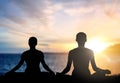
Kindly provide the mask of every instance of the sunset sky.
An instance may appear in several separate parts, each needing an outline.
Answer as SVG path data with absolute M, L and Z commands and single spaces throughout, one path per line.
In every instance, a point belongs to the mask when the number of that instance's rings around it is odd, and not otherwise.
M 28 45 L 28 40 L 30 36 L 36 36 L 38 40 L 38 44 L 37 48 L 45 52 L 67 52 L 71 49 L 77 46 L 75 39 L 77 33 L 80 32 L 85 32 L 87 35 L 87 40 L 86 47 L 88 47 L 92 49 L 95 53 L 100 52 L 106 48 L 110 46 L 118 45 L 116 59 L 111 58 L 111 56 L 105 56 L 109 63 L 109 61 L 114 61 L 118 63 L 120 63 L 120 52 L 118 52 L 120 47 L 120 0 L 0 0 L 0 53 L 20 53 L 29 48 Z M 116 71 L 120 73 L 120 68 L 118 67 Z M 111 54 L 115 52 L 108 51 L 112 53 Z M 112 50 L 116 50 L 115 48 Z
M 34 0 L 36 1 L 30 0 L 0 0 L 0 53 L 6 52 L 9 53 L 20 52 L 28 48 L 28 46 L 27 42 L 30 36 L 34 36 L 38 38 L 38 44 L 37 48 L 41 49 L 42 51 L 49 52 L 66 52 L 71 49 L 71 48 L 76 47 L 75 37 L 78 32 L 82 31 L 86 33 L 88 38 L 88 44 L 90 40 L 91 41 L 94 41 L 96 38 L 105 43 L 108 45 L 116 43 L 119 43 L 120 39 L 119 35 L 120 35 L 120 7 L 120 1 L 118 0 Z

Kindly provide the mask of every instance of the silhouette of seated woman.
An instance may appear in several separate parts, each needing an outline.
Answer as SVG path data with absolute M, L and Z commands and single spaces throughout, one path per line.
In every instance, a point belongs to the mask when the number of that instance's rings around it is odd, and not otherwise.
M 68 55 L 68 61 L 65 69 L 60 73 L 58 73 L 58 75 L 62 75 L 67 73 L 70 69 L 72 62 L 73 64 L 73 66 L 74 68 L 72 72 L 72 76 L 78 78 L 76 77 L 80 77 L 85 78 L 83 77 L 87 78 L 88 76 L 88 79 L 91 75 L 90 71 L 89 70 L 89 63 L 90 61 L 93 69 L 93 70 L 97 72 L 98 71 L 105 71 L 101 69 L 96 66 L 94 58 L 94 55 L 93 51 L 85 47 L 84 47 L 86 40 L 87 42 L 86 34 L 83 32 L 79 32 L 76 36 L 76 40 L 78 44 L 78 47 L 70 51 Z M 104 70 L 107 71 L 109 70 Z
M 40 74 L 41 71 L 39 66 L 41 62 L 43 66 L 47 71 L 48 71 L 53 74 L 55 73 L 49 68 L 45 62 L 44 57 L 44 56 L 43 52 L 40 51 L 35 48 L 37 44 L 37 39 L 34 37 L 30 37 L 29 40 L 29 45 L 30 49 L 22 53 L 21 59 L 19 63 L 11 70 L 7 73 L 11 73 L 15 71 L 19 68 L 21 67 L 21 66 L 24 62 L 25 61 L 27 66 L 25 70 L 25 73 L 28 74 Z

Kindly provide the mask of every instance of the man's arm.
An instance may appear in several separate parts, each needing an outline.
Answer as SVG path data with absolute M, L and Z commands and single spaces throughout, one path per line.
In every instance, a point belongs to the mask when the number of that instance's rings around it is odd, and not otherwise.
M 99 69 L 96 65 L 95 61 L 94 56 L 92 56 L 91 63 L 92 67 L 94 71 L 98 71 Z
M 54 73 L 48 66 L 45 62 L 44 57 L 41 59 L 41 62 L 44 68 L 51 73 Z
M 107 69 L 101 69 L 96 66 L 94 58 L 91 60 L 91 62 L 93 70 L 97 72 L 97 73 L 101 73 L 105 75 L 106 74 L 111 74 L 111 71 Z
M 91 60 L 91 64 L 94 71 L 98 72 L 103 71 L 107 71 L 105 70 L 104 70 L 96 66 L 94 55 L 94 54 L 95 53 L 91 52 L 92 57 Z
M 72 62 L 71 53 L 69 53 L 68 56 L 68 60 L 67 64 L 65 68 L 60 74 L 64 74 L 68 72 L 70 69 Z
M 7 73 L 14 72 L 21 67 L 21 66 L 24 62 L 24 58 L 23 60 L 22 56 L 18 64 L 12 69 Z

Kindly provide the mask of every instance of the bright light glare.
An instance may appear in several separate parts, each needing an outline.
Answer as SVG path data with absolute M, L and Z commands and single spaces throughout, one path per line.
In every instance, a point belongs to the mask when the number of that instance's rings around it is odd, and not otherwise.
M 85 47 L 89 48 L 95 52 L 93 53 L 99 53 L 103 51 L 108 45 L 107 43 L 102 41 L 102 40 L 95 38 L 94 39 L 90 39 L 92 40 L 86 42 Z

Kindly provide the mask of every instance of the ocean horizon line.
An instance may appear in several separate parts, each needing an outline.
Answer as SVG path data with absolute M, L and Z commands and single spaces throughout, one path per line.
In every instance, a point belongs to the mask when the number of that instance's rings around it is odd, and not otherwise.
M 44 52 L 42 53 L 49 54 L 67 54 L 69 52 Z M 0 53 L 1 54 L 23 54 L 19 52 L 17 53 Z

